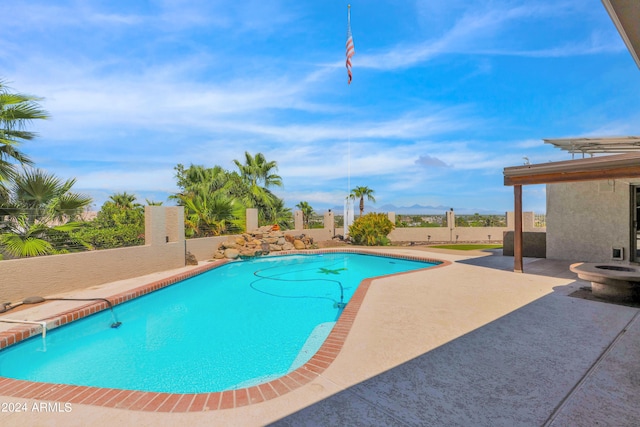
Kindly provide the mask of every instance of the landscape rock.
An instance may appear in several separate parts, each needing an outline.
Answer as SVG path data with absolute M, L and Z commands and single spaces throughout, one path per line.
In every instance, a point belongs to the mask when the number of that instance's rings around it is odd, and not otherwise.
M 198 262 L 195 256 L 189 252 L 187 252 L 185 259 L 186 266 L 187 265 L 198 265 Z
M 287 251 L 295 249 L 294 245 L 293 244 L 289 242 L 285 242 L 282 246 L 282 250 Z
M 239 252 L 237 249 L 229 248 L 224 250 L 224 257 L 230 259 L 234 259 L 238 258 L 240 253 Z
M 286 233 L 281 230 L 272 230 L 272 226 L 265 226 L 255 230 L 244 233 L 240 236 L 235 236 L 231 237 L 219 244 L 213 255 L 213 259 L 220 259 L 225 258 L 232 259 L 265 255 L 272 252 L 309 249 L 314 245 L 313 239 L 303 234 L 294 236 Z

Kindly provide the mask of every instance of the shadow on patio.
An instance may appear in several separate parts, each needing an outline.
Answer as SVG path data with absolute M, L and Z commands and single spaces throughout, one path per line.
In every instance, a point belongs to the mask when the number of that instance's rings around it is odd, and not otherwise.
M 355 385 L 275 422 L 274 426 L 358 425 L 377 426 L 406 425 L 463 426 L 566 425 L 640 425 L 640 382 L 637 368 L 640 364 L 640 323 L 637 309 L 567 297 L 567 288 L 574 288 L 570 285 L 557 287 L 554 291 L 496 320 L 398 366 Z M 490 268 L 504 269 L 505 257 L 494 255 L 459 262 Z

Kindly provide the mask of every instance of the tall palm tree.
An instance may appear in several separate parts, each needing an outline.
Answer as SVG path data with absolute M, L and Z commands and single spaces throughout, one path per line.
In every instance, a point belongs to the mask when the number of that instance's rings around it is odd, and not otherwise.
M 315 213 L 313 208 L 312 207 L 309 203 L 305 201 L 301 201 L 294 207 L 297 207 L 301 212 L 302 210 L 303 218 L 303 228 L 310 228 L 309 225 L 309 221 L 311 216 Z
M 25 130 L 27 124 L 36 119 L 48 119 L 50 115 L 37 104 L 43 99 L 33 96 L 11 92 L 4 82 L 0 80 L 0 184 L 4 181 L 11 179 L 16 175 L 15 164 L 32 165 L 32 161 L 17 148 L 22 142 L 31 140 L 36 137 L 36 133 Z
M 278 197 L 271 192 L 270 188 L 275 187 L 282 187 L 282 178 L 274 172 L 277 171 L 277 161 L 267 161 L 262 153 L 258 153 L 254 156 L 245 151 L 245 160 L 244 164 L 238 160 L 234 160 L 235 165 L 237 166 L 240 174 L 231 174 L 230 179 L 232 183 L 232 192 L 242 199 L 248 207 L 259 208 L 261 223 L 274 223 L 271 213 L 278 202 Z
M 359 202 L 360 216 L 362 216 L 364 211 L 364 198 L 375 203 L 376 201 L 373 195 L 375 191 L 366 186 L 358 186 L 353 189 L 348 197 L 354 200 L 359 198 Z
M 248 183 L 250 187 L 261 186 L 265 188 L 269 188 L 274 186 L 281 187 L 282 185 L 282 178 L 273 172 L 278 169 L 276 160 L 267 162 L 266 159 L 262 153 L 257 153 L 254 158 L 249 152 L 245 152 L 245 163 L 243 164 L 237 160 L 233 160 L 240 172 L 243 179 Z

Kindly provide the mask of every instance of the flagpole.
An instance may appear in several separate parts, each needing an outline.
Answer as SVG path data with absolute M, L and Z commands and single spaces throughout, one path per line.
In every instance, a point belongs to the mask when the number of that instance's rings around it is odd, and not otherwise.
M 350 177 L 351 173 L 351 143 L 350 139 L 351 135 L 351 115 L 352 111 L 351 102 L 351 92 L 350 85 L 351 81 L 350 58 L 350 48 L 354 54 L 355 52 L 353 46 L 350 23 L 350 4 L 348 4 L 348 19 L 347 50 L 346 54 L 347 56 L 347 66 L 349 75 L 348 84 L 348 124 L 347 122 L 348 130 L 348 184 L 347 193 L 349 196 L 351 189 Z
M 351 93 L 350 85 L 352 80 L 351 59 L 355 52 L 350 23 L 350 3 L 348 6 L 348 21 L 346 47 L 346 66 L 348 74 L 348 109 L 347 118 L 348 142 L 347 146 L 348 180 L 347 196 L 345 200 L 344 219 L 344 238 L 348 237 L 349 231 L 349 227 L 352 221 L 353 215 L 353 211 L 352 202 L 350 198 L 351 186 L 350 177 L 351 179 L 351 108 Z

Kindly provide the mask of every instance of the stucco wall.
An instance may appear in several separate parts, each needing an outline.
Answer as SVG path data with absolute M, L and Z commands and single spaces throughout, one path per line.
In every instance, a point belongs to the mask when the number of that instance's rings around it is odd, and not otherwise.
M 123 248 L 10 260 L 0 261 L 0 302 L 17 302 L 29 296 L 47 296 L 147 274 L 182 267 L 185 263 L 184 218 L 182 207 L 146 206 L 145 245 Z
M 522 237 L 522 255 L 526 257 L 546 258 L 546 232 L 523 232 Z M 508 231 L 504 233 L 503 240 L 503 256 L 514 256 L 514 231 Z
M 68 254 L 46 256 L 0 261 L 0 302 L 17 302 L 29 296 L 48 296 L 77 289 L 81 289 L 105 283 L 184 266 L 184 242 L 174 242 L 156 246 L 142 246 Z
M 186 250 L 190 252 L 200 261 L 210 259 L 218 244 L 230 236 L 225 236 L 184 240 L 184 213 L 181 207 L 146 206 L 145 246 L 141 246 L 59 255 L 0 261 L 0 302 L 17 302 L 29 296 L 48 296 L 160 271 L 163 271 L 184 266 Z M 451 229 L 444 227 L 438 228 L 402 228 L 393 230 L 390 235 L 391 241 L 456 241 L 456 235 L 459 241 L 487 241 L 491 235 L 491 241 L 501 241 L 503 231 L 509 228 L 489 227 L 460 227 Z M 343 235 L 343 228 L 303 229 L 285 231 L 294 235 L 304 234 L 311 237 L 316 241 L 330 240 L 336 235 Z M 532 216 L 524 214 L 524 229 L 533 225 Z
M 624 247 L 625 262 L 629 260 L 630 228 L 630 186 L 622 181 L 610 180 L 555 184 L 547 184 L 547 258 L 588 262 L 611 262 L 613 247 Z

